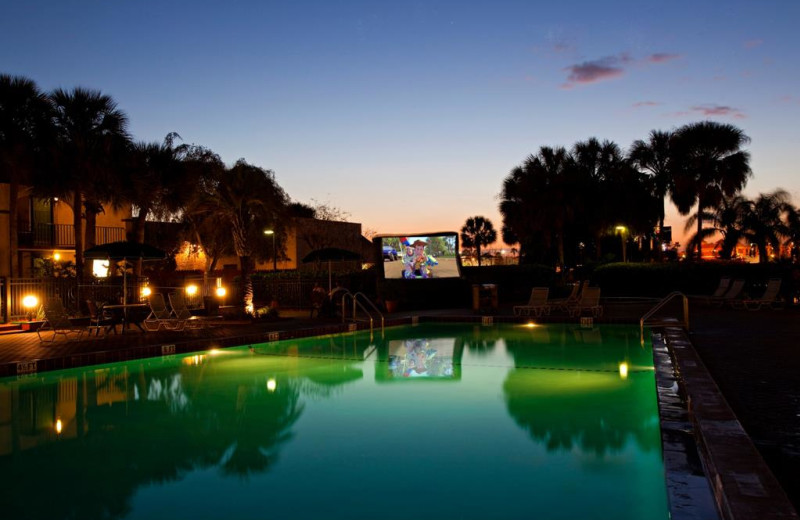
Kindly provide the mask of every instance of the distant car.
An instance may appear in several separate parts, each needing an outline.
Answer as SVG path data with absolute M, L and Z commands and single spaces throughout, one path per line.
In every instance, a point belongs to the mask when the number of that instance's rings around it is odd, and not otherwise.
M 390 246 L 383 246 L 383 257 L 384 261 L 388 259 L 389 261 L 393 261 L 397 260 L 397 251 L 394 247 Z

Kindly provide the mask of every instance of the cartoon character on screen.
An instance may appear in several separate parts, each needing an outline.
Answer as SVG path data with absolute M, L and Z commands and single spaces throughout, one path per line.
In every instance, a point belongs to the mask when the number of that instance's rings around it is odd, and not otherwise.
M 414 273 L 414 248 L 407 237 L 400 237 L 400 241 L 403 247 L 402 259 L 403 267 L 403 277 L 407 279 L 415 278 Z
M 429 255 L 425 252 L 428 242 L 418 239 L 412 243 L 405 237 L 401 237 L 401 241 L 405 248 L 405 252 L 403 256 L 404 268 L 403 274 L 404 278 L 428 278 L 432 277 L 432 272 L 431 267 L 438 265 L 438 261 L 433 257 Z

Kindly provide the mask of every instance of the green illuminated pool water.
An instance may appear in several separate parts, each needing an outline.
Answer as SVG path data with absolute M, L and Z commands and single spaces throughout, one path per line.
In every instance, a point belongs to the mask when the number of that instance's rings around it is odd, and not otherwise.
M 167 359 L 153 359 L 45 374 L 25 379 L 0 379 L 0 500 L 4 518 L 247 519 L 319 518 L 554 519 L 668 519 L 651 350 L 640 346 L 637 328 L 618 326 L 582 329 L 576 325 L 537 326 L 422 325 L 375 332 L 285 341 Z

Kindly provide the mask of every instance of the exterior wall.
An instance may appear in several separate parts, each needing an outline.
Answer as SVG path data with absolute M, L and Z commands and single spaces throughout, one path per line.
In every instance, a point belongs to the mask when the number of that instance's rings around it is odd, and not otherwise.
M 73 213 L 71 205 L 64 200 L 57 200 L 52 203 L 52 219 L 47 221 L 56 228 L 68 233 L 69 241 L 47 239 L 43 242 L 36 241 L 23 243 L 19 243 L 19 264 L 23 278 L 32 276 L 31 267 L 35 258 L 52 258 L 56 254 L 60 255 L 59 262 L 74 261 L 75 255 L 74 245 L 64 245 L 72 244 L 74 239 L 73 222 Z M 12 276 L 10 255 L 11 241 L 19 238 L 10 236 L 10 218 L 16 218 L 18 222 L 28 222 L 30 211 L 31 199 L 24 187 L 19 190 L 17 215 L 10 215 L 9 184 L 0 182 L 0 276 Z M 131 208 L 116 210 L 107 206 L 104 212 L 98 215 L 97 222 L 98 228 L 105 228 L 98 238 L 98 243 L 125 239 L 126 220 L 131 218 Z M 103 241 L 103 236 L 109 237 Z

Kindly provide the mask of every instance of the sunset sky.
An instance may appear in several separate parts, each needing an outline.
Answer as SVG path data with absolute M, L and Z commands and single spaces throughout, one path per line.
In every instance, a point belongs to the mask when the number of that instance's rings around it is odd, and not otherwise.
M 275 171 L 277 180 L 294 200 L 327 202 L 346 211 L 366 228 L 383 233 L 458 230 L 469 216 L 484 215 L 501 228 L 497 197 L 506 174 L 543 145 L 568 146 L 590 137 L 613 140 L 625 148 L 654 129 L 669 129 L 704 119 L 735 124 L 749 134 L 754 176 L 744 192 L 750 197 L 782 186 L 800 205 L 800 72 L 799 1 L 791 0 L 550 2 L 514 1 L 268 1 L 5 1 L 0 18 L 0 72 L 32 78 L 44 90 L 85 86 L 110 94 L 130 118 L 130 130 L 136 140 L 161 141 L 168 132 L 177 131 L 185 141 L 209 147 L 230 164 L 240 158 Z M 683 220 L 670 205 L 668 223 L 682 231 Z

